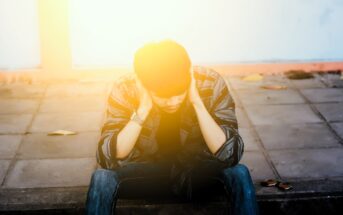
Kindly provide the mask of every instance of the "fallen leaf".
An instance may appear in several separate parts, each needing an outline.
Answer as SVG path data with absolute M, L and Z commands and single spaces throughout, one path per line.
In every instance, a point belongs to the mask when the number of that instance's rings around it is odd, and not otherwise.
M 265 85 L 260 87 L 264 89 L 275 90 L 282 90 L 287 89 L 287 86 L 277 85 Z
M 64 130 L 58 130 L 48 133 L 48 136 L 52 136 L 63 135 L 76 135 L 77 133 L 72 131 Z
M 259 81 L 263 79 L 263 76 L 262 76 L 258 74 L 255 74 L 247 76 L 241 79 L 244 81 Z
M 314 78 L 313 74 L 308 72 L 306 72 L 302 70 L 291 70 L 286 72 L 285 73 L 286 77 L 289 79 L 297 80 L 306 79 Z

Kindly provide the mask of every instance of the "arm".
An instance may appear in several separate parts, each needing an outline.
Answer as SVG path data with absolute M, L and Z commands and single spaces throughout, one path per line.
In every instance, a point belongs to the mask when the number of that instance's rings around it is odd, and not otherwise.
M 193 96 L 192 102 L 197 116 L 202 134 L 209 149 L 214 157 L 230 166 L 236 165 L 242 157 L 244 144 L 238 133 L 238 128 L 234 110 L 235 106 L 234 102 L 229 92 L 226 84 L 223 78 L 219 77 L 213 89 L 213 101 L 211 109 L 207 110 L 197 92 L 197 89 L 193 87 L 193 93 L 189 93 Z
M 101 131 L 101 136 L 98 145 L 96 157 L 97 157 L 97 161 L 102 168 L 111 169 L 119 165 L 117 164 L 116 153 L 117 137 L 122 128 L 129 122 L 130 118 L 131 110 L 128 103 L 126 102 L 122 87 L 117 83 L 115 83 L 112 88 L 111 92 L 108 98 L 108 101 L 105 121 Z
M 117 150 L 116 157 L 119 159 L 123 159 L 129 155 L 129 154 L 132 150 L 138 138 L 142 128 L 142 126 L 135 122 L 131 121 L 129 121 L 127 125 L 122 129 L 118 135 L 117 140 Z M 149 113 L 149 111 L 142 108 L 139 108 L 137 112 L 138 115 L 144 122 Z
M 207 110 L 203 102 L 200 102 L 196 104 L 193 104 L 199 123 L 202 134 L 208 147 L 213 154 L 215 154 L 218 150 L 224 143 L 226 139 L 224 132 L 212 117 Z
M 118 165 L 117 160 L 123 160 L 129 156 L 133 151 L 134 146 L 139 136 L 141 130 L 141 126 L 137 123 L 129 120 L 132 113 L 132 108 L 130 108 L 130 104 L 128 104 L 127 99 L 122 86 L 118 84 L 114 84 L 110 95 L 108 99 L 107 117 L 103 126 L 100 140 L 98 144 L 97 154 L 96 154 L 98 163 L 104 168 L 111 169 Z M 145 120 L 148 115 L 150 110 L 148 104 L 147 106 L 145 101 L 144 106 L 140 104 L 140 108 L 138 108 L 137 112 L 141 119 Z
M 214 154 L 218 151 L 218 150 L 224 143 L 226 139 L 225 133 L 223 131 L 210 114 L 203 103 L 196 87 L 193 71 L 191 72 L 192 76 L 192 79 L 189 91 L 189 98 L 193 106 L 196 113 L 196 114 L 202 134 L 207 145 L 210 151 Z
M 142 128 L 142 126 L 136 122 L 130 121 L 120 132 L 117 138 L 117 151 L 116 156 L 118 159 L 122 159 L 128 156 L 129 154 L 132 150 L 138 138 Z M 142 121 L 144 122 L 149 114 L 149 113 L 152 108 L 152 101 L 150 95 L 146 89 L 143 86 L 137 77 L 135 79 L 137 88 L 139 93 L 140 101 L 139 107 L 137 111 L 137 114 Z

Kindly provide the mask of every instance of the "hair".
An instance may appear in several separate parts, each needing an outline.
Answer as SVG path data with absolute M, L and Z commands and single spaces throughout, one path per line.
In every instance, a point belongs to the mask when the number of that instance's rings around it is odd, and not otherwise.
M 137 50 L 134 57 L 134 70 L 144 87 L 156 93 L 157 96 L 164 97 L 169 97 L 181 94 L 187 90 L 191 81 L 191 75 L 190 71 L 191 63 L 190 59 L 184 47 L 177 43 L 171 40 L 164 40 L 159 42 L 146 44 Z

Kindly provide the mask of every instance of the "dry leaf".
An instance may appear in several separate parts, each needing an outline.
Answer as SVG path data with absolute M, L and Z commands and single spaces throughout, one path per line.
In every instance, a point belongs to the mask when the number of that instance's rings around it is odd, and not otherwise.
M 77 133 L 72 131 L 64 130 L 57 130 L 49 133 L 47 134 L 50 136 L 65 135 L 76 135 Z
M 306 72 L 302 70 L 291 70 L 286 72 L 285 73 L 286 77 L 289 79 L 297 80 L 306 79 L 314 78 L 313 74 L 308 72 Z
M 275 85 L 265 85 L 260 87 L 264 89 L 275 90 L 282 90 L 287 89 L 287 86 Z
M 247 76 L 241 79 L 244 81 L 259 81 L 263 79 L 263 76 L 262 76 L 258 74 L 255 74 Z

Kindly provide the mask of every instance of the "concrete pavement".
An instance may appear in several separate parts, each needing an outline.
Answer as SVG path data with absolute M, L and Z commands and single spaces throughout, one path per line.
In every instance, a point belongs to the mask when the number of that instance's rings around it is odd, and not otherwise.
M 28 209 L 32 210 L 74 208 L 82 210 L 91 174 L 96 168 L 95 154 L 96 146 L 104 116 L 106 99 L 112 82 L 99 80 L 94 82 L 71 81 L 63 83 L 12 84 L 0 84 L 0 211 Z M 260 81 L 243 81 L 241 77 L 223 73 L 236 103 L 236 112 L 239 123 L 239 131 L 245 143 L 245 152 L 241 162 L 248 166 L 255 184 L 258 197 L 260 202 L 276 199 L 311 197 L 321 197 L 329 195 L 343 196 L 343 82 L 338 74 L 316 74 L 314 79 L 298 80 L 289 80 L 283 74 L 267 75 Z M 285 193 L 274 188 L 264 188 L 259 185 L 260 180 L 274 178 L 292 182 L 294 189 Z M 64 136 L 47 136 L 48 132 L 61 129 L 75 131 L 78 135 Z M 286 86 L 284 90 L 273 90 L 260 88 L 266 85 Z

